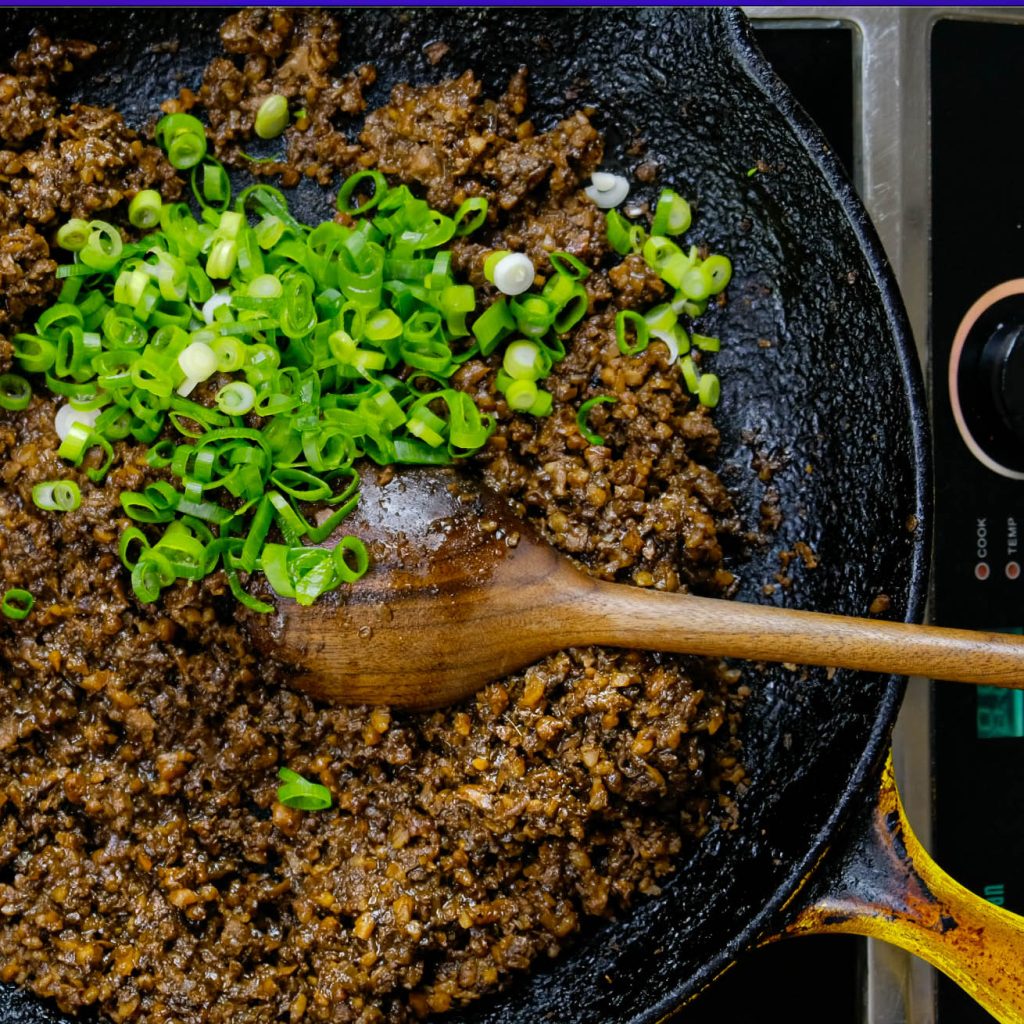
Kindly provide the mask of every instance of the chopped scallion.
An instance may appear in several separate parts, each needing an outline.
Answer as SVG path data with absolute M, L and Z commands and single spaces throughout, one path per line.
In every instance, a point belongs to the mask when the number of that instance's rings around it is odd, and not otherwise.
M 19 375 L 11 373 L 0 374 L 0 408 L 15 411 L 26 409 L 30 403 L 32 395 L 32 388 L 28 381 Z
M 712 337 L 694 333 L 691 337 L 692 342 L 695 347 L 701 351 L 714 352 L 719 352 L 721 343 L 717 337 Z
M 503 367 L 506 373 L 513 379 L 535 381 L 541 378 L 550 368 L 550 362 L 546 362 L 540 348 L 534 341 L 520 340 L 511 343 L 507 346 L 503 360 Z
M 592 183 L 584 189 L 587 196 L 601 209 L 609 209 L 617 206 L 624 202 L 629 193 L 629 183 L 623 176 L 604 172 L 595 172 L 592 177 Z
M 582 403 L 577 412 L 576 421 L 577 427 L 580 433 L 589 444 L 593 445 L 602 446 L 605 442 L 603 437 L 590 429 L 587 420 L 590 412 L 597 404 L 614 403 L 618 400 L 614 396 L 602 395 L 589 399 Z
M 523 253 L 509 253 L 497 261 L 493 266 L 491 279 L 497 289 L 507 295 L 514 296 L 519 295 L 528 290 L 534 282 L 535 271 L 532 261 Z
M 642 315 L 632 310 L 621 310 L 616 316 L 615 323 L 616 339 L 619 350 L 624 355 L 635 355 L 645 350 L 649 344 L 650 330 L 646 321 Z M 631 345 L 628 339 L 628 333 L 631 326 L 635 340 Z
M 146 189 L 139 191 L 131 201 L 128 211 L 129 222 L 134 226 L 143 230 L 148 230 L 158 225 L 162 203 L 160 193 L 152 189 Z
M 718 403 L 720 396 L 720 382 L 718 376 L 712 373 L 705 373 L 700 376 L 697 393 L 700 403 L 705 406 L 711 408 L 715 407 Z
M 223 412 L 232 416 L 242 416 L 251 411 L 256 400 L 256 391 L 251 385 L 243 381 L 232 381 L 219 390 L 217 397 L 217 406 Z
M 73 218 L 60 227 L 57 232 L 56 239 L 58 246 L 66 250 L 76 252 L 84 248 L 89 238 L 90 231 L 88 222 L 78 218 Z
M 66 512 L 75 510 L 81 506 L 81 493 L 78 484 L 69 480 L 47 481 L 35 485 L 32 490 L 32 498 L 35 505 L 45 510 Z
M 692 218 L 690 205 L 686 200 L 671 189 L 664 189 L 659 197 L 651 227 L 652 235 L 677 235 L 685 233 L 690 226 Z
M 256 114 L 254 128 L 257 135 L 263 139 L 273 139 L 280 135 L 288 125 L 289 121 L 288 101 L 286 97 L 280 94 L 272 94 L 263 100 Z
M 691 394 L 697 394 L 699 389 L 700 374 L 693 359 L 689 354 L 680 359 L 679 364 L 687 388 Z
M 155 136 L 158 143 L 166 152 L 170 163 L 178 170 L 186 170 L 198 164 L 205 156 L 207 147 L 205 131 L 201 122 L 190 114 L 177 113 L 164 116 L 156 125 Z
M 526 379 L 518 379 L 510 382 L 505 393 L 507 402 L 510 408 L 516 411 L 525 412 L 529 410 L 537 399 L 538 389 L 534 381 Z
M 287 768 L 283 767 L 279 769 L 278 776 L 283 784 L 277 788 L 277 801 L 289 808 L 306 811 L 326 810 L 332 806 L 331 792 L 323 785 L 310 782 L 297 773 Z
M 35 598 L 29 591 L 19 588 L 8 588 L 0 601 L 0 613 L 10 619 L 18 621 L 25 619 L 31 611 L 35 604 Z
M 236 599 L 254 611 L 272 610 L 244 590 L 245 575 L 262 572 L 277 595 L 305 604 L 367 572 L 369 557 L 362 540 L 337 535 L 359 496 L 355 462 L 442 464 L 480 450 L 495 429 L 494 418 L 451 382 L 459 366 L 473 357 L 490 358 L 509 410 L 538 418 L 552 413 L 553 395 L 540 385 L 566 353 L 566 336 L 590 309 L 589 266 L 569 252 L 551 252 L 543 286 L 534 289 L 535 267 L 525 254 L 496 251 L 485 260 L 484 273 L 503 293 L 488 304 L 454 272 L 451 242 L 488 221 L 487 200 L 470 196 L 449 216 L 433 209 L 403 185 L 391 187 L 379 170 L 350 175 L 337 194 L 339 218 L 310 228 L 295 220 L 281 191 L 261 182 L 233 198 L 226 171 L 208 155 L 202 123 L 185 114 L 161 118 L 155 135 L 178 169 L 191 169 L 198 216 L 185 203 L 162 203 L 156 191 L 139 192 L 129 208 L 129 220 L 148 235 L 126 243 L 116 227 L 101 221 L 68 222 L 59 236 L 76 261 L 58 272 L 66 282 L 57 301 L 11 343 L 19 370 L 44 375 L 46 388 L 65 399 L 54 423 L 62 441 L 57 453 L 99 482 L 116 460 L 115 442 L 128 439 L 151 446 L 147 462 L 167 475 L 119 498 L 132 525 L 122 535 L 119 552 L 139 601 L 153 601 L 177 579 L 194 580 L 221 568 Z M 706 405 L 718 400 L 717 377 L 697 372 L 681 317 L 699 315 L 732 275 L 728 259 L 683 250 L 668 236 L 684 229 L 686 202 L 666 189 L 652 236 L 611 209 L 606 218 L 612 248 L 640 255 L 676 294 L 645 314 L 625 309 L 615 318 L 616 339 L 623 354 L 641 353 L 652 337 L 666 342 L 692 392 Z M 71 511 L 82 499 L 70 480 L 38 484 L 34 496 L 41 507 Z M 0 408 L 24 408 L 32 398 L 29 383 L 15 373 L 0 377 Z M 578 426 L 589 443 L 602 443 L 586 421 L 598 397 L 580 407 Z M 712 352 L 718 341 L 698 334 L 693 344 Z M 223 374 L 215 394 L 196 386 Z

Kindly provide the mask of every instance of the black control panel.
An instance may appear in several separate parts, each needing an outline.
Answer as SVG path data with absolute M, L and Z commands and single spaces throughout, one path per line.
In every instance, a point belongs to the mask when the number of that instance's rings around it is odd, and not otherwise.
M 941 19 L 931 37 L 932 298 L 931 371 L 936 492 L 933 615 L 938 624 L 1019 632 L 1024 624 L 1023 534 L 1024 528 L 1024 191 L 1020 186 L 1024 157 L 1024 135 L 1014 121 L 1024 102 L 1024 24 L 1001 24 Z M 938 682 L 933 691 L 935 805 L 933 852 L 941 865 L 970 889 L 999 905 L 1024 914 L 1024 692 Z M 993 1019 L 943 978 L 939 988 L 938 1024 L 985 1024 Z

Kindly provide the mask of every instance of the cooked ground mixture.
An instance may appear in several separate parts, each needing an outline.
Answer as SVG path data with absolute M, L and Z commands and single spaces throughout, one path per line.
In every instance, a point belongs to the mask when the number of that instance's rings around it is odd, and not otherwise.
M 0 373 L 7 369 L 11 357 L 8 337 L 33 310 L 55 295 L 58 289 L 48 242 L 58 227 L 70 217 L 88 218 L 119 206 L 144 187 L 157 187 L 167 200 L 179 197 L 183 184 L 160 150 L 129 129 L 116 111 L 76 103 L 65 110 L 52 93 L 59 78 L 93 55 L 95 47 L 87 42 L 53 41 L 37 33 L 11 61 L 10 73 L 0 73 Z
M 150 474 L 141 446 L 119 443 L 116 466 L 102 487 L 57 458 L 53 401 L 38 395 L 23 413 L 0 412 L 0 589 L 23 586 L 36 596 L 36 610 L 22 623 L 0 620 L 0 980 L 22 985 L 72 1011 L 94 1006 L 113 1021 L 208 1023 L 278 1021 L 401 1022 L 456 1007 L 504 985 L 569 945 L 584 919 L 618 913 L 659 885 L 706 830 L 732 824 L 743 777 L 736 734 L 743 689 L 736 674 L 696 659 L 597 649 L 564 651 L 485 689 L 464 705 L 429 714 L 324 706 L 287 687 L 287 671 L 256 658 L 224 578 L 174 586 L 153 606 L 136 602 L 116 551 L 124 519 L 118 492 L 141 489 Z M 636 259 L 606 271 L 603 219 L 579 189 L 602 157 L 602 140 L 583 111 L 544 133 L 529 125 L 525 71 L 496 99 L 486 98 L 471 72 L 438 85 L 397 88 L 387 106 L 369 113 L 356 143 L 336 124 L 362 115 L 372 67 L 344 73 L 344 29 L 322 12 L 248 10 L 230 17 L 221 32 L 226 56 L 211 63 L 197 92 L 185 91 L 165 108 L 191 109 L 210 124 L 217 155 L 240 167 L 258 103 L 270 90 L 301 99 L 308 114 L 286 132 L 288 163 L 254 170 L 329 183 L 359 167 L 377 167 L 447 211 L 472 194 L 490 198 L 494 221 L 458 251 L 459 267 L 484 292 L 482 254 L 497 246 L 525 249 L 544 273 L 547 251 L 566 249 L 590 264 L 591 309 L 549 381 L 555 412 L 543 420 L 512 414 L 494 384 L 496 358 L 465 363 L 456 380 L 498 418 L 498 430 L 474 463 L 556 546 L 602 577 L 642 586 L 727 595 L 734 581 L 722 564 L 722 539 L 740 531 L 728 494 L 711 467 L 719 438 L 708 412 L 691 402 L 662 345 L 625 358 L 614 343 L 613 312 L 655 300 L 660 286 Z M 93 47 L 35 37 L 0 81 L 0 335 L 12 335 L 55 291 L 49 241 L 64 218 L 100 212 L 124 223 L 125 200 L 145 186 L 175 198 L 183 185 L 158 150 L 107 109 L 60 106 L 55 78 Z M 331 789 L 334 806 L 306 814 L 276 803 L 277 769 L 284 764 Z M 75 478 L 84 496 L 79 510 L 62 515 L 40 511 L 30 499 L 33 483 Z M 618 397 L 590 417 L 607 444 L 590 447 L 574 425 L 578 405 L 598 393 Z M 0 367 L 9 363 L 9 345 L 0 337 Z

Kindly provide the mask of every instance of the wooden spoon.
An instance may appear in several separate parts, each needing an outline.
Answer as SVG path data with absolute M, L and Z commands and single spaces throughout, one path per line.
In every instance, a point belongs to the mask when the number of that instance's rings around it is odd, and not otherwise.
M 327 595 L 308 608 L 281 599 L 277 614 L 259 617 L 253 636 L 261 649 L 296 667 L 295 683 L 317 697 L 341 703 L 375 703 L 417 708 L 436 707 L 459 701 L 478 688 L 561 648 L 591 644 L 848 668 L 1024 688 L 1024 638 L 847 617 L 648 590 L 590 578 L 533 533 L 497 495 L 449 469 L 411 469 L 393 473 L 369 468 L 363 471 L 362 498 L 344 530 L 366 540 L 372 567 L 360 582 Z

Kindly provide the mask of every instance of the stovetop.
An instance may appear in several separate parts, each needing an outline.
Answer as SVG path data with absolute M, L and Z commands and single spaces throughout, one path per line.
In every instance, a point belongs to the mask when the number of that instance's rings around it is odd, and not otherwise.
M 761 48 L 827 138 L 864 200 L 897 275 L 928 381 L 934 436 L 935 493 L 931 620 L 940 624 L 1021 632 L 1024 621 L 1024 536 L 1024 191 L 1018 186 L 1024 161 L 1024 135 L 1015 122 L 1024 99 L 1024 10 L 1013 8 L 748 7 Z M 954 877 L 993 902 L 1024 913 L 1024 693 L 912 679 L 894 738 L 894 761 L 909 820 L 924 845 Z M 791 1024 L 829 1021 L 863 1024 L 983 1024 L 993 1019 L 923 962 L 884 944 L 845 937 L 790 940 L 750 955 L 680 1016 L 688 1024 L 724 1019 L 748 1020 L 777 1008 Z

